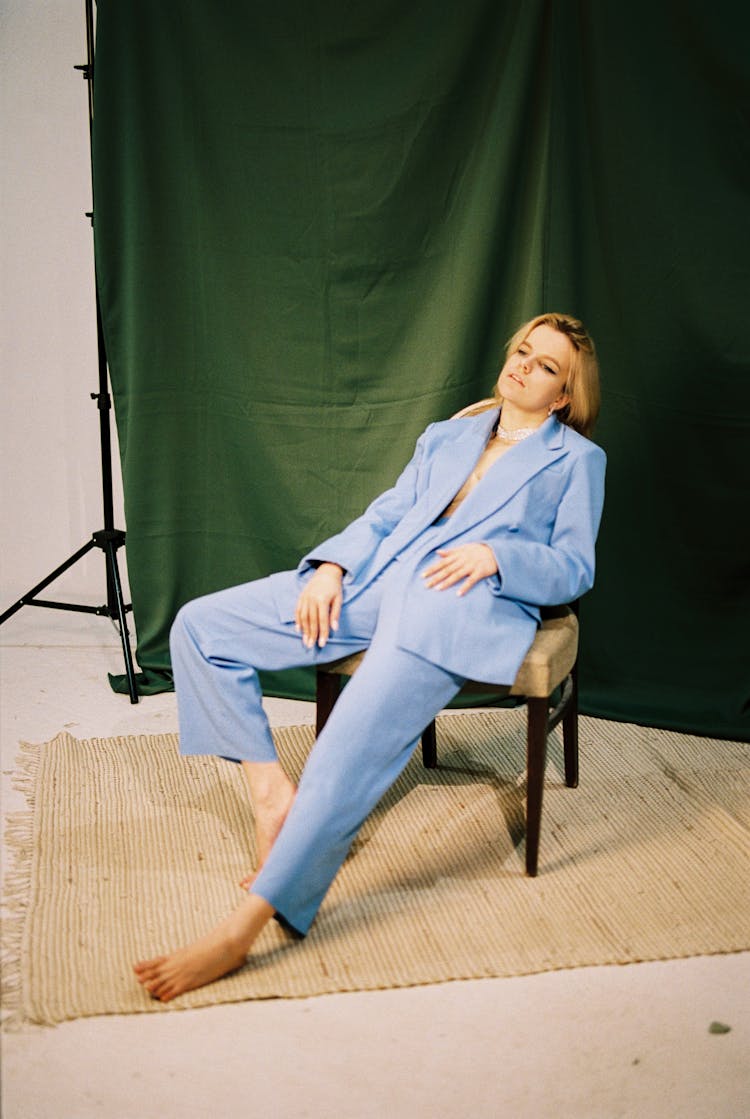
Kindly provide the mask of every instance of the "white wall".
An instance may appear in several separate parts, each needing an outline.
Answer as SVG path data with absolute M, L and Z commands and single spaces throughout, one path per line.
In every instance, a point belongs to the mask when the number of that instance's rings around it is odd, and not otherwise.
M 84 0 L 0 0 L 0 231 L 0 359 L 2 363 L 0 405 L 1 504 L 0 613 L 18 599 L 103 527 L 98 411 L 89 394 L 98 388 L 92 233 L 85 211 L 92 209 L 86 83 L 74 66 L 86 62 Z M 45 592 L 45 597 L 60 597 L 99 605 L 105 602 L 103 552 L 95 549 Z M 120 475 L 112 413 L 116 527 L 124 527 Z M 62 619 L 58 611 L 33 611 Z M 120 551 L 120 564 L 123 571 L 127 557 Z M 2 628 L 10 632 L 14 618 Z

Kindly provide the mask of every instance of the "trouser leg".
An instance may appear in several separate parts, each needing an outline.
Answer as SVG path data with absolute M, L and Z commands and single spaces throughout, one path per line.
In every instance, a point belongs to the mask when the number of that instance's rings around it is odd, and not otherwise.
M 361 665 L 344 690 L 311 752 L 291 811 L 270 854 L 251 889 L 269 902 L 292 928 L 306 934 L 318 908 L 362 823 L 408 762 L 423 729 L 457 692 L 464 680 L 398 647 L 395 641 L 402 573 L 397 571 L 384 588 L 380 616 L 374 637 Z
M 377 589 L 342 614 L 339 630 L 323 649 L 306 649 L 293 623 L 281 623 L 269 580 L 263 579 L 193 600 L 180 610 L 172 628 L 170 645 L 178 707 L 181 752 L 185 754 L 214 754 L 238 761 L 274 761 L 278 758 L 263 706 L 258 672 L 319 664 L 335 659 L 367 645 L 377 616 Z M 293 603 L 300 589 L 293 572 L 274 576 L 277 599 L 280 579 L 288 575 L 288 595 Z

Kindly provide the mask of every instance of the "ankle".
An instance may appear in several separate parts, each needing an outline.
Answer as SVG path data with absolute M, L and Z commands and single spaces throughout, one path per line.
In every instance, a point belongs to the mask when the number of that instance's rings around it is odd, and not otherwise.
M 249 786 L 252 800 L 255 805 L 262 808 L 272 808 L 281 802 L 288 800 L 294 791 L 294 786 L 284 771 L 278 763 L 254 763 L 244 762 L 243 766 Z
M 275 912 L 274 908 L 259 895 L 248 893 L 244 899 L 227 920 L 225 927 L 226 938 L 235 952 L 246 954 L 250 949 L 255 940 Z
M 285 779 L 266 783 L 261 783 L 251 787 L 251 793 L 253 804 L 259 809 L 272 812 L 280 807 L 285 807 L 288 801 L 294 792 L 294 787 L 289 780 Z

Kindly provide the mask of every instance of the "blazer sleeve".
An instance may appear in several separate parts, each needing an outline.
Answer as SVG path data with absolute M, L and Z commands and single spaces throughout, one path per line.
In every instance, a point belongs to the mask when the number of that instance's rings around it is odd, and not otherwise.
M 507 527 L 485 539 L 494 552 L 498 566 L 498 577 L 490 581 L 494 593 L 506 598 L 539 606 L 567 603 L 581 596 L 593 586 L 595 566 L 595 545 L 603 507 L 606 455 L 597 445 L 591 443 L 586 452 L 576 458 L 557 510 L 548 544 L 523 538 L 523 525 Z
M 363 514 L 339 533 L 329 538 L 303 557 L 297 569 L 301 572 L 325 562 L 336 563 L 344 569 L 348 578 L 354 580 L 365 567 L 384 538 L 389 535 L 417 501 L 420 469 L 425 457 L 425 448 L 432 423 L 419 438 L 412 458 L 402 472 L 394 486 L 372 501 Z

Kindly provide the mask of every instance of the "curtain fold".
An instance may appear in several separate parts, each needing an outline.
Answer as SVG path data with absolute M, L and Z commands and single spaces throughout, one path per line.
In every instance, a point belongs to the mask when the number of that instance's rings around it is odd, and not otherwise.
M 605 404 L 597 437 L 611 457 L 597 586 L 583 603 L 583 707 L 596 714 L 726 735 L 747 735 L 750 673 L 741 669 L 749 585 L 740 510 L 747 493 L 747 378 L 740 332 L 749 268 L 739 249 L 747 229 L 746 57 L 701 4 L 681 4 L 679 21 L 645 6 L 532 0 L 469 0 L 464 4 L 282 0 L 272 7 L 229 0 L 99 0 L 97 20 L 94 163 L 97 272 L 121 449 L 126 506 L 127 554 L 141 666 L 154 687 L 169 668 L 167 631 L 179 604 L 197 595 L 293 565 L 303 552 L 350 520 L 399 473 L 424 425 L 490 392 L 505 341 L 519 322 L 544 309 L 573 311 L 584 319 L 599 343 Z M 265 679 L 274 694 L 310 696 L 311 681 L 303 672 Z

